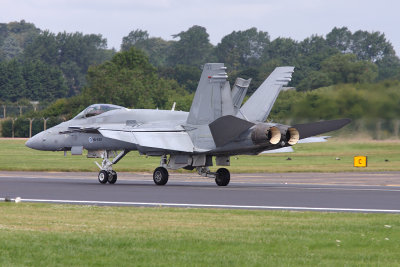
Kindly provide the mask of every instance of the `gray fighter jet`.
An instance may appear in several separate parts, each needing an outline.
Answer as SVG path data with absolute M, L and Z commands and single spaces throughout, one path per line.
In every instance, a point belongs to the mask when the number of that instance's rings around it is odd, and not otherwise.
M 153 179 L 156 185 L 166 185 L 169 176 L 168 169 L 174 170 L 182 168 L 190 170 L 196 169 L 199 175 L 214 178 L 217 185 L 226 187 L 230 180 L 230 172 L 225 168 L 220 168 L 214 173 L 208 168 L 213 165 L 213 157 L 217 166 L 230 166 L 230 155 L 256 155 L 267 150 L 273 150 L 294 145 L 301 139 L 338 129 L 349 123 L 349 119 L 326 121 L 291 126 L 275 123 L 266 123 L 265 121 L 280 91 L 291 79 L 295 67 L 278 67 L 271 74 L 246 102 L 242 105 L 250 80 L 237 79 L 232 89 L 227 79 L 228 77 L 223 63 L 209 63 L 204 65 L 202 74 L 189 112 L 169 110 L 131 109 L 109 104 L 97 104 L 91 105 L 72 119 L 35 135 L 26 142 L 26 146 L 37 150 L 56 151 L 71 151 L 71 155 L 82 155 L 84 149 L 88 151 L 87 157 L 103 158 L 101 165 L 96 162 L 100 169 L 98 176 L 99 182 L 113 184 L 117 181 L 117 174 L 112 167 L 130 151 L 136 150 L 143 155 L 161 157 L 160 166 L 154 170 Z

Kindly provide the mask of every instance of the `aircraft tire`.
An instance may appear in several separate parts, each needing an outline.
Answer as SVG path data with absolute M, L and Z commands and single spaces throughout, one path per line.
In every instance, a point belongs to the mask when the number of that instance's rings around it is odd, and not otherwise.
M 217 170 L 216 175 L 215 181 L 218 186 L 227 186 L 229 184 L 230 180 L 230 173 L 228 169 L 224 168 L 221 168 Z
M 107 171 L 103 170 L 101 170 L 98 175 L 98 181 L 102 184 L 104 184 L 108 182 L 108 179 L 109 175 Z
M 111 184 L 115 184 L 117 180 L 117 173 L 115 171 L 111 171 L 109 174 L 108 178 L 108 182 Z
M 165 185 L 168 181 L 169 174 L 168 173 L 167 169 L 163 167 L 159 167 L 157 168 L 156 168 L 153 174 L 153 180 L 156 185 Z

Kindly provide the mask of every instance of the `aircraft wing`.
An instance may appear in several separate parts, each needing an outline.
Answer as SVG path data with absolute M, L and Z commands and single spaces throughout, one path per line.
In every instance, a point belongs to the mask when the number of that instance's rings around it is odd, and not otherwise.
M 190 137 L 184 129 L 183 127 L 179 126 L 174 127 L 151 125 L 142 125 L 138 127 L 127 127 L 124 125 L 116 126 L 118 125 L 109 125 L 98 128 L 98 130 L 104 137 L 125 142 L 136 144 L 139 151 L 152 151 L 181 152 L 188 152 L 190 153 L 194 151 L 194 146 Z

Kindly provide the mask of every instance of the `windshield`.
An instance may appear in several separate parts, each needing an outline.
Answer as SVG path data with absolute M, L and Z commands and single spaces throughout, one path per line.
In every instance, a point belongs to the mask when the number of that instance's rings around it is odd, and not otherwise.
M 123 107 L 115 105 L 109 104 L 93 104 L 85 109 L 85 110 L 78 114 L 75 118 L 86 118 L 96 116 L 105 112 L 112 110 L 118 109 L 122 109 Z

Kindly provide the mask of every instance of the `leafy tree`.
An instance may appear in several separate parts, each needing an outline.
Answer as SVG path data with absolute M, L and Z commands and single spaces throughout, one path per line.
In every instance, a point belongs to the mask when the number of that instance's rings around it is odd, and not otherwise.
M 331 32 L 326 35 L 326 41 L 329 46 L 337 49 L 342 53 L 352 53 L 353 51 L 352 52 L 353 37 L 351 31 L 346 27 L 339 28 L 335 27 L 334 27 Z
M 23 75 L 23 69 L 21 64 L 16 60 L 12 60 L 8 62 L 0 62 L 0 99 L 2 100 L 14 102 L 23 96 L 23 92 L 24 92 L 26 88 L 26 84 Z
M 393 47 L 386 39 L 385 34 L 378 32 L 374 32 L 370 33 L 366 31 L 358 30 L 353 35 L 352 52 L 356 55 L 358 59 L 363 60 L 368 60 L 374 62 L 383 58 L 386 56 L 393 55 L 395 54 Z
M 148 57 L 151 64 L 158 67 L 165 66 L 167 63 L 167 58 L 170 51 L 171 45 L 176 41 L 166 41 L 161 38 L 150 37 L 147 31 L 140 30 L 139 28 L 135 30 L 130 32 L 127 36 L 123 37 L 121 48 L 121 51 L 128 51 L 132 46 L 145 52 Z
M 25 91 L 22 97 L 29 98 L 32 100 L 39 101 L 46 101 L 51 102 L 59 98 L 66 97 L 68 92 L 68 89 L 65 83 L 62 72 L 57 68 L 53 68 L 46 64 L 40 61 L 33 61 L 27 62 L 23 65 L 23 76 L 26 84 Z
M 103 39 L 101 35 L 89 34 L 91 35 L 84 35 L 78 32 L 74 33 L 69 33 L 63 32 L 56 35 L 48 31 L 44 31 L 26 48 L 24 54 L 25 60 L 39 60 L 48 64 L 61 70 L 67 82 L 69 89 L 68 96 L 76 95 L 85 83 L 85 75 L 90 65 L 101 63 L 110 58 L 111 54 L 106 48 L 107 44 L 106 39 Z
M 165 66 L 167 65 L 168 55 L 170 54 L 171 48 L 175 42 L 176 41 L 166 41 L 160 38 L 154 38 L 154 37 L 136 43 L 135 47 L 144 51 L 149 58 L 149 62 L 156 67 Z
M 180 85 L 190 92 L 194 92 L 197 88 L 198 82 L 201 75 L 201 69 L 197 67 L 184 65 L 178 65 L 174 67 L 169 67 L 159 68 L 158 71 L 161 77 L 168 79 L 173 79 L 177 81 Z
M 400 60 L 397 56 L 393 55 L 389 56 L 386 56 L 383 58 L 375 62 L 378 67 L 378 80 L 393 79 L 400 80 Z
M 222 38 L 221 43 L 219 43 L 215 49 L 217 57 L 220 62 L 225 62 L 232 70 L 236 70 L 247 67 L 257 65 L 259 64 L 259 60 L 268 46 L 270 42 L 270 38 L 267 32 L 258 31 L 257 28 L 251 28 L 244 31 L 234 31 L 230 34 Z
M 137 43 L 145 41 L 149 39 L 149 35 L 147 31 L 139 30 L 141 29 L 137 29 L 133 31 L 131 31 L 128 35 L 128 36 L 123 37 L 121 47 L 121 51 L 128 51 L 131 47 L 136 45 Z
M 172 105 L 173 99 L 177 99 L 181 96 L 186 96 L 185 92 L 175 81 L 160 79 L 157 74 L 156 69 L 149 63 L 147 58 L 142 51 L 132 48 L 128 51 L 122 52 L 116 54 L 111 61 L 89 68 L 88 75 L 88 86 L 84 88 L 83 96 L 87 104 L 103 102 L 116 104 L 128 107 L 141 108 L 167 108 Z
M 377 76 L 377 66 L 369 61 L 357 61 L 356 56 L 352 54 L 338 54 L 329 58 L 322 62 L 322 71 L 328 74 L 334 84 L 341 83 L 355 83 L 359 82 L 363 83 L 370 82 L 374 81 Z
M 201 66 L 205 63 L 210 59 L 212 51 L 213 46 L 209 41 L 209 35 L 204 27 L 199 26 L 195 25 L 188 29 L 187 31 L 183 31 L 177 34 L 173 35 L 174 38 L 179 38 L 179 40 L 172 44 L 170 53 L 167 60 L 168 64 L 173 66 L 178 64 L 194 66 Z
M 301 91 L 317 89 L 318 88 L 328 86 L 333 84 L 333 82 L 330 76 L 330 75 L 325 72 L 321 71 L 311 71 L 307 76 L 307 78 L 302 79 L 300 83 L 298 85 L 299 90 Z
M 23 19 L 19 22 L 12 22 L 7 24 L 3 23 L 0 23 L 0 60 L 9 60 L 14 59 L 20 56 L 23 52 L 27 45 L 29 45 L 35 37 L 39 35 L 40 30 L 36 28 L 32 23 L 26 23 Z
M 280 62 L 280 65 L 295 65 L 297 59 L 299 55 L 299 43 L 291 38 L 283 38 L 279 37 L 269 43 L 267 47 L 263 50 L 262 60 L 264 64 L 268 64 L 268 61 L 276 60 Z
M 16 60 L 10 60 L 12 61 L 0 63 L 0 99 L 7 101 L 15 102 L 23 98 L 38 101 L 53 101 L 58 98 L 66 96 L 68 91 L 62 74 L 59 69 L 50 67 L 50 66 L 40 61 L 20 62 Z

